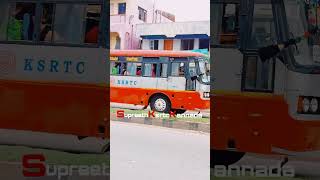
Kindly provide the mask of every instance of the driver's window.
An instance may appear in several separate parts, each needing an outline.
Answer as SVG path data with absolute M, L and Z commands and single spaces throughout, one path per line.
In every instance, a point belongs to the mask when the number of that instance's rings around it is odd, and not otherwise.
M 248 56 L 244 59 L 244 63 L 243 90 L 246 91 L 262 91 L 271 92 L 273 91 L 274 81 L 274 59 L 269 59 L 265 61 L 259 60 L 261 59 L 257 57 L 259 56 Z
M 247 42 L 249 42 L 249 47 L 252 48 L 258 48 L 268 46 L 276 43 L 277 41 L 275 29 L 273 13 L 271 4 L 255 4 L 252 25 L 251 40 Z

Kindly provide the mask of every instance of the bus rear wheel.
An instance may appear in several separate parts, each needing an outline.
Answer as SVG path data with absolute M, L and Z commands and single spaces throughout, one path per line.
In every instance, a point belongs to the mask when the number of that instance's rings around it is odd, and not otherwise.
M 237 162 L 246 154 L 242 152 L 227 151 L 225 150 L 211 150 L 211 158 L 210 156 L 211 162 L 210 161 L 211 167 L 214 167 L 216 165 L 221 165 L 228 166 Z
M 152 110 L 154 110 L 158 112 L 165 113 L 169 113 L 169 112 L 171 108 L 171 103 L 170 101 L 166 96 L 162 95 L 155 95 L 155 96 L 151 98 L 150 102 L 150 106 Z

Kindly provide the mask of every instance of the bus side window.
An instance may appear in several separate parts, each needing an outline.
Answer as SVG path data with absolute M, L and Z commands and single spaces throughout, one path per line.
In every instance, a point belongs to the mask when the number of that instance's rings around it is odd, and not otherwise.
M 125 75 L 124 76 L 128 75 L 127 67 L 127 63 L 122 63 L 121 66 L 121 75 Z
M 99 33 L 99 29 L 101 14 L 101 6 L 99 5 L 88 5 L 87 7 L 86 26 L 85 43 L 93 44 L 97 44 L 98 42 Z
M 58 43 L 79 44 L 87 43 L 92 44 L 97 44 L 98 40 L 100 19 L 101 17 L 101 5 L 72 4 L 56 4 L 55 14 L 54 18 L 55 20 L 54 25 L 53 36 L 54 42 Z
M 10 6 L 9 19 L 7 27 L 7 40 L 12 41 L 32 41 L 33 39 L 35 23 L 35 12 L 36 4 L 34 3 L 24 3 L 19 2 L 15 3 L 11 3 Z
M 217 3 L 216 4 L 212 5 L 212 9 L 211 12 L 213 12 L 211 20 L 216 26 L 213 27 L 212 35 L 213 39 L 213 41 L 212 41 L 214 45 L 236 45 L 239 28 L 239 4 Z
M 145 63 L 144 66 L 143 76 L 148 77 L 156 77 L 157 65 L 158 64 L 153 63 L 155 64 L 151 63 Z
M 168 64 L 164 63 L 163 62 L 160 66 L 160 76 L 164 78 L 168 77 Z
M 171 66 L 171 76 L 176 76 L 183 77 L 185 76 L 184 67 L 184 63 L 178 62 L 173 62 Z
M 120 74 L 120 70 L 121 64 L 120 62 L 111 62 L 110 65 L 111 70 L 110 71 L 112 75 L 119 75 Z
M 40 38 L 39 36 L 40 41 L 52 42 L 50 41 L 52 41 L 53 33 L 52 34 L 53 26 L 53 22 L 54 10 L 54 6 L 53 4 L 45 3 L 47 4 L 43 4 L 43 8 L 42 13 L 40 25 Z
M 141 63 L 137 63 L 129 62 L 127 64 L 126 73 L 123 75 L 130 76 L 141 76 Z
M 142 64 L 141 63 L 137 63 L 136 74 L 136 76 L 141 76 L 142 74 Z
M 5 2 L 1 1 L 0 4 L 0 10 L 1 8 L 0 15 L 0 41 L 4 41 L 7 40 L 7 34 L 9 15 L 9 11 L 10 7 L 8 2 L 4 1 Z

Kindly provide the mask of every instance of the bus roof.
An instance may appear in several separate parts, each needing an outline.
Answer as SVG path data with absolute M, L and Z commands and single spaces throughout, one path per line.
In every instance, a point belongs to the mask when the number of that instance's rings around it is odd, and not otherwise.
M 195 52 L 185 51 L 176 51 L 158 50 L 110 50 L 110 56 L 121 56 L 140 57 L 197 57 L 204 56 L 203 54 Z

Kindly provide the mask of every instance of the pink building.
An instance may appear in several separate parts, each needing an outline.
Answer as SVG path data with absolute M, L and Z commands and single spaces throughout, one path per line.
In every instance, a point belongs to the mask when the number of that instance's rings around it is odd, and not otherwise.
M 154 0 L 110 0 L 110 49 L 139 49 L 140 45 L 139 37 L 136 37 L 136 24 L 150 23 L 173 22 L 176 18 L 172 15 L 163 11 L 156 10 L 155 3 L 154 5 Z

